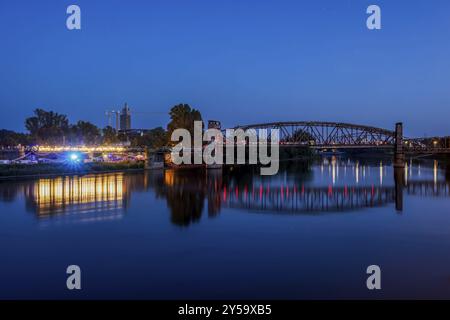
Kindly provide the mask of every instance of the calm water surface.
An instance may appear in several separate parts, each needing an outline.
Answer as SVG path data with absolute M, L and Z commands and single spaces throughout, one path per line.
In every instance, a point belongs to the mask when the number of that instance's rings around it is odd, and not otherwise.
M 355 160 L 344 158 L 325 158 L 313 164 L 285 163 L 277 176 L 261 177 L 258 172 L 248 168 L 230 170 L 166 171 L 129 174 L 106 174 L 0 182 L 0 299 L 30 298 L 53 299 L 78 298 L 186 299 L 243 298 L 255 299 L 346 298 L 450 298 L 450 166 L 434 160 L 412 161 L 405 170 L 394 170 L 389 162 L 382 160 Z M 372 264 L 380 265 L 382 272 L 382 290 L 374 292 L 366 289 L 366 267 Z M 66 290 L 66 267 L 72 264 L 80 265 L 82 272 L 82 291 Z

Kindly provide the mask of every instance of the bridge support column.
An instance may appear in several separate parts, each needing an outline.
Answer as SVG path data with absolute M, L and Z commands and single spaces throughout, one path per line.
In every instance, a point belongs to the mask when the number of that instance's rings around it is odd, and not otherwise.
M 405 156 L 403 148 L 403 124 L 401 123 L 396 123 L 395 132 L 395 144 L 394 163 L 394 167 L 397 168 L 404 168 L 405 166 Z
M 403 191 L 405 184 L 405 172 L 404 168 L 396 167 L 394 169 L 395 193 L 395 205 L 396 209 L 399 213 L 403 211 Z

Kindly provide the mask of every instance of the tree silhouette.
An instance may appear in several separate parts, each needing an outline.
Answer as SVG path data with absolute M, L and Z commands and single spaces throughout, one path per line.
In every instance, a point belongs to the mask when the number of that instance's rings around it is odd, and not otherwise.
M 106 126 L 106 127 L 102 129 L 103 143 L 108 144 L 113 144 L 118 142 L 116 131 L 113 127 L 109 126 Z
M 200 111 L 193 109 L 187 104 L 179 104 L 171 108 L 169 113 L 171 120 L 167 127 L 169 140 L 174 130 L 183 128 L 189 131 L 192 137 L 194 132 L 194 121 L 202 121 L 202 117 Z
M 101 139 L 100 129 L 92 123 L 85 121 L 78 121 L 77 123 L 69 128 L 73 136 L 70 142 L 75 143 L 89 145 L 93 145 L 99 143 Z
M 64 142 L 66 136 L 69 132 L 69 122 L 66 115 L 59 114 L 52 111 L 46 111 L 42 109 L 37 109 L 33 111 L 35 115 L 26 119 L 25 124 L 27 130 L 29 131 L 31 136 L 39 143 L 50 143 L 55 144 Z

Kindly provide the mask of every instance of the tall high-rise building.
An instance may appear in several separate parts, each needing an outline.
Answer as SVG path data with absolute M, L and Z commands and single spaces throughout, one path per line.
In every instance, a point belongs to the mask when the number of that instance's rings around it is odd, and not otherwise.
M 129 107 L 127 103 L 125 103 L 125 105 L 121 112 L 120 117 L 120 130 L 130 130 L 131 128 L 131 112 Z

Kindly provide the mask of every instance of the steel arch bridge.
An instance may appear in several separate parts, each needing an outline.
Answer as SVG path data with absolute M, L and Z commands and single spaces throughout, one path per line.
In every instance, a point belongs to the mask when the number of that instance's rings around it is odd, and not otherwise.
M 402 132 L 398 137 L 396 131 L 370 126 L 336 122 L 298 121 L 292 121 L 290 122 L 276 122 L 247 125 L 240 125 L 233 128 L 234 130 L 239 129 L 245 130 L 252 129 L 258 132 L 261 129 L 265 129 L 269 135 L 271 129 L 279 129 L 280 145 L 288 147 L 305 146 L 316 149 L 335 149 L 366 148 L 376 148 L 397 149 L 400 144 L 402 152 L 410 154 L 446 154 L 450 153 L 450 147 L 433 145 L 432 141 L 441 139 L 437 137 L 432 139 L 403 137 Z M 399 145 L 397 145 L 397 137 L 399 140 Z
M 257 124 L 241 126 L 237 126 L 233 129 L 241 129 L 245 130 L 252 129 L 256 130 L 265 129 L 269 132 L 273 129 L 279 129 L 280 138 L 280 144 L 296 146 L 307 145 L 311 147 L 323 149 L 328 148 L 350 148 L 391 147 L 395 145 L 395 132 L 377 127 L 334 122 L 311 122 L 298 121 L 294 122 L 277 122 Z

